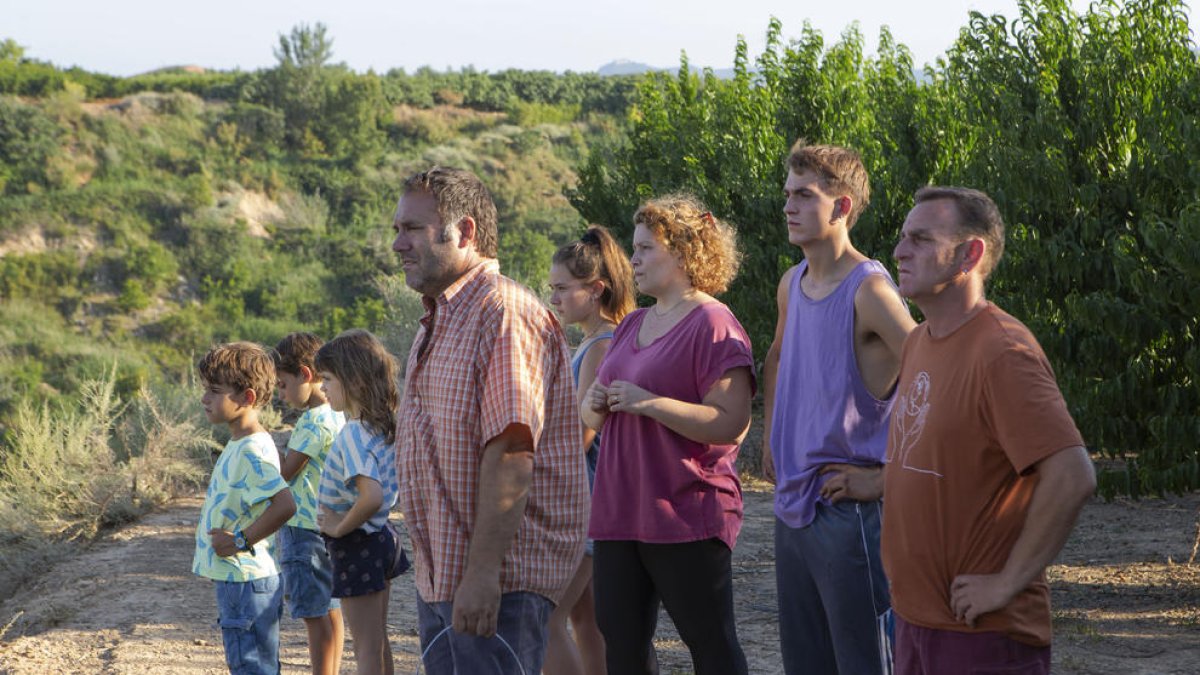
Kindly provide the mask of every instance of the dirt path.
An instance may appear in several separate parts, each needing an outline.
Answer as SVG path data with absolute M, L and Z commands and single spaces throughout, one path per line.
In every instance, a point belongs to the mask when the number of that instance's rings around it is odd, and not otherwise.
M 160 674 L 225 672 L 210 584 L 190 574 L 192 538 L 201 500 L 188 498 L 106 538 L 82 554 L 62 561 L 0 606 L 0 673 L 24 674 L 65 673 Z M 1200 494 L 1175 499 L 1090 504 L 1059 565 L 1052 569 L 1056 622 L 1055 673 L 1195 673 L 1200 659 L 1200 568 L 1184 565 L 1190 552 Z M 747 522 L 734 557 L 739 633 L 754 673 L 779 673 L 772 551 L 771 495 L 766 485 L 752 484 L 746 492 Z M 417 666 L 414 593 L 411 582 L 404 578 L 394 586 L 389 626 L 399 673 L 414 673 Z M 281 641 L 284 673 L 307 673 L 307 655 L 302 624 L 285 618 Z M 664 616 L 658 646 L 664 673 L 689 673 L 687 652 Z M 349 657 L 342 672 L 353 672 Z

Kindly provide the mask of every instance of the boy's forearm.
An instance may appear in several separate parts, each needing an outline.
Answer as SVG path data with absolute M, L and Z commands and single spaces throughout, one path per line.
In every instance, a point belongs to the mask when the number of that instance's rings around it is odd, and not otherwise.
M 266 538 L 281 528 L 295 514 L 296 508 L 290 489 L 285 488 L 273 496 L 267 509 L 252 523 L 243 529 L 242 533 L 246 540 L 251 545 Z
M 309 456 L 296 450 L 289 450 L 281 459 L 280 473 L 284 480 L 290 482 L 301 472 L 308 462 Z

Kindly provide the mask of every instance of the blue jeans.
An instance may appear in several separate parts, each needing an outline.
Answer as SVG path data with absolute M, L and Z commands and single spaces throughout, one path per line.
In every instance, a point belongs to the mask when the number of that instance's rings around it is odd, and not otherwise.
M 279 624 L 282 613 L 282 588 L 279 575 L 243 582 L 214 582 L 219 617 L 218 624 L 221 628 L 227 666 L 233 675 L 276 675 L 280 674 L 279 647 Z
M 442 634 L 443 630 L 452 625 L 452 602 L 426 603 L 418 597 L 418 629 L 422 651 L 430 649 L 424 660 L 425 674 L 431 675 L 519 675 L 523 672 L 528 675 L 537 675 L 541 672 L 547 638 L 547 623 L 555 605 L 550 600 L 538 594 L 529 592 L 503 593 L 498 614 L 497 636 L 485 638 L 461 634 L 451 629 Z M 509 651 L 510 646 L 516 658 Z
M 807 526 L 799 529 L 791 528 L 777 518 L 775 529 L 776 573 L 781 653 L 785 673 L 885 673 L 891 670 L 892 619 L 888 586 L 880 560 L 881 503 L 846 501 L 831 505 L 817 503 L 815 519 Z
M 292 619 L 300 619 L 322 617 L 341 606 L 339 600 L 331 597 L 333 572 L 324 541 L 318 532 L 292 526 L 283 526 L 278 535 L 279 562 L 283 577 L 285 604 L 289 606 Z

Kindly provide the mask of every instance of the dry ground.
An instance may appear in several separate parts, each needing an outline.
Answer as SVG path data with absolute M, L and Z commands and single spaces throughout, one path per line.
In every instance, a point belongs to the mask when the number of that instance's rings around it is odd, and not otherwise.
M 192 538 L 201 500 L 185 499 L 99 541 L 83 553 L 58 562 L 0 605 L 0 673 L 26 674 L 63 673 L 223 673 L 222 647 L 214 621 L 214 604 L 209 583 L 190 575 Z M 1185 565 L 1193 543 L 1200 493 L 1170 500 L 1091 502 L 1060 561 L 1051 571 L 1055 608 L 1055 671 L 1063 673 L 1196 673 L 1200 667 L 1200 566 Z M 746 492 L 747 523 L 734 556 L 739 632 L 754 673 L 779 673 L 773 573 L 770 487 L 752 482 Z M 413 587 L 406 576 L 394 585 L 389 626 L 399 673 L 414 673 L 417 668 Z M 283 670 L 288 674 L 308 671 L 303 625 L 286 618 L 282 635 Z M 658 646 L 664 673 L 688 673 L 687 654 L 664 616 Z M 343 671 L 353 672 L 349 657 Z

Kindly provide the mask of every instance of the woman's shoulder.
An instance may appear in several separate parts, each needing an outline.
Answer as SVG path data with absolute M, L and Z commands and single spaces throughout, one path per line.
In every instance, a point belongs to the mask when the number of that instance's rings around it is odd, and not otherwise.
M 750 350 L 750 337 L 730 308 L 719 301 L 713 300 L 700 304 L 688 319 L 694 318 L 692 325 L 692 332 L 698 336 L 702 336 L 705 342 L 714 346 L 741 343 L 745 349 Z
M 711 299 L 699 304 L 693 314 L 698 317 L 701 322 L 713 327 L 734 327 L 739 331 L 744 332 L 740 322 L 728 306 L 716 299 Z

